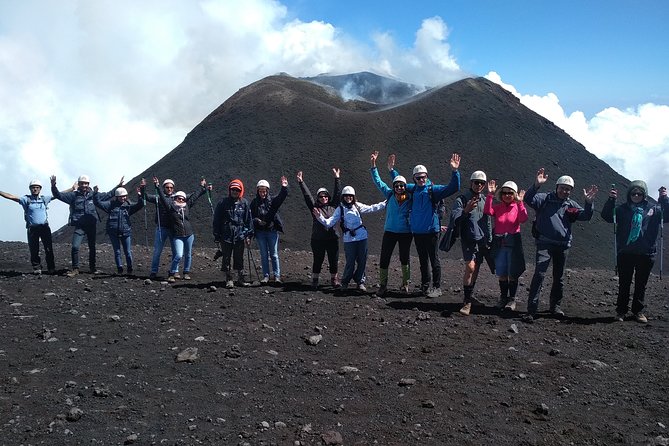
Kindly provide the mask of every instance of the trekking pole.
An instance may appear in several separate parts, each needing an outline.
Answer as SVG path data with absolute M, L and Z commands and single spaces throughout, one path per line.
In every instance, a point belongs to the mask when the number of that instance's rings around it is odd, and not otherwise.
M 251 262 L 253 262 L 254 269 L 256 273 L 257 280 L 260 281 L 259 273 L 258 271 L 258 267 L 253 256 L 250 246 L 247 246 L 248 255 L 249 261 L 249 271 L 251 267 Z M 249 273 L 250 275 L 250 270 Z
M 156 191 L 155 201 L 156 209 L 156 213 L 158 228 L 159 241 L 162 243 L 162 235 L 160 218 L 159 199 L 159 189 L 158 185 L 155 185 Z
M 211 190 L 207 187 L 206 191 L 207 197 L 209 204 L 212 216 L 214 215 L 214 210 L 212 201 L 211 196 Z M 202 177 L 202 180 L 204 180 L 204 177 Z
M 147 214 L 146 197 L 146 193 L 145 189 L 142 189 L 142 197 L 144 212 L 145 233 L 145 246 L 149 247 L 148 246 L 148 225 Z
M 616 209 L 615 204 L 614 202 L 613 215 L 613 231 L 614 239 L 613 237 L 614 259 L 614 272 L 617 276 L 618 272 L 617 257 L 617 224 Z M 615 189 L 615 184 L 612 184 L 611 187 L 612 190 Z
M 663 225 L 664 215 L 663 217 L 664 210 L 661 202 L 660 205 L 660 275 L 659 273 L 660 280 L 662 280 L 663 266 L 663 245 L 664 247 L 663 238 L 663 229 L 664 223 Z

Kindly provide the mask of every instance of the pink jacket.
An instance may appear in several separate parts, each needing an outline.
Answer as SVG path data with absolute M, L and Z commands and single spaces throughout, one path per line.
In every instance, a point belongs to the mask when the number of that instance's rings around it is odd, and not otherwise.
M 493 206 L 493 195 L 488 193 L 484 207 L 484 214 L 493 216 L 495 221 L 493 233 L 496 235 L 513 234 L 520 232 L 520 224 L 528 221 L 528 213 L 522 201 L 518 202 L 515 201 L 508 205 L 504 203 L 498 203 Z

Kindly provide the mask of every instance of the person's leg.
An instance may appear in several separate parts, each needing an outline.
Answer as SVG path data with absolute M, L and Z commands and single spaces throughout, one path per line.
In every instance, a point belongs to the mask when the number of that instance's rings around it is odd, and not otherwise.
M 634 271 L 634 257 L 630 254 L 619 254 L 617 257 L 617 263 L 619 282 L 616 311 L 617 317 L 622 318 L 625 316 L 629 309 L 630 290 Z
M 51 273 L 55 272 L 55 263 L 53 247 L 52 238 L 52 234 L 49 226 L 44 224 L 41 235 L 42 243 L 44 248 L 47 266 L 49 272 Z
M 368 243 L 367 239 L 354 242 L 355 246 L 355 254 L 357 267 L 354 273 L 353 280 L 360 285 L 364 285 L 366 280 L 365 272 L 368 253 Z
M 261 264 L 263 279 L 266 278 L 269 280 L 270 271 L 269 260 L 270 249 L 269 248 L 269 237 L 270 231 L 258 231 L 254 234 L 257 242 Z
M 326 251 L 326 244 L 324 240 L 319 240 L 311 239 L 311 247 L 313 254 L 312 275 L 316 275 L 320 274 L 325 257 Z
M 27 228 L 27 235 L 28 243 L 30 254 L 30 259 L 32 268 L 36 271 L 41 269 L 41 259 L 39 255 L 39 240 L 40 234 L 37 226 Z
M 85 234 L 84 230 L 80 227 L 76 227 L 73 234 L 72 239 L 71 257 L 72 263 L 72 270 L 78 270 L 79 266 L 79 252 L 82 241 Z
M 527 311 L 529 315 L 534 316 L 538 310 L 539 298 L 546 272 L 550 264 L 551 258 L 548 248 L 543 246 L 537 246 L 535 260 L 535 270 L 532 279 L 528 299 Z
M 510 266 L 508 254 L 511 252 L 511 248 L 505 247 L 499 247 L 496 252 L 495 261 L 495 271 L 499 281 L 500 295 L 499 300 L 496 306 L 498 308 L 504 308 L 508 302 L 509 282 L 509 266 Z
M 96 224 L 86 225 L 85 230 L 88 244 L 89 254 L 89 268 L 91 272 L 95 272 L 97 268 L 96 267 Z
M 377 294 L 382 295 L 385 293 L 387 287 L 388 277 L 388 270 L 394 247 L 397 241 L 397 234 L 391 232 L 385 231 L 382 238 L 381 252 L 379 266 L 379 284 L 380 288 Z
M 184 270 L 183 268 L 184 275 L 190 273 L 192 264 L 192 250 L 195 238 L 194 234 L 192 234 L 184 239 Z
M 438 233 L 433 233 L 429 235 L 428 242 L 428 255 L 430 263 L 432 266 L 432 283 L 434 288 L 440 290 L 441 274 L 441 269 L 439 256 L 438 251 Z
M 415 245 L 417 254 L 419 258 L 421 277 L 421 291 L 426 292 L 430 285 L 431 280 L 429 268 L 429 234 L 414 234 Z
M 561 316 L 565 315 L 561 308 L 561 303 L 563 298 L 564 280 L 564 273 L 568 251 L 568 249 L 564 249 L 557 247 L 552 249 L 551 257 L 553 258 L 553 281 L 550 296 L 550 311 Z
M 109 236 L 110 242 L 112 246 L 114 254 L 114 259 L 117 270 L 120 274 L 122 271 L 122 266 L 123 268 L 121 253 L 120 241 L 119 237 L 115 234 L 108 234 Z
M 638 255 L 636 261 L 635 284 L 632 305 L 632 312 L 637 317 L 637 321 L 642 314 L 645 307 L 645 292 L 650 273 L 654 265 L 654 261 L 650 256 L 642 255 Z
M 353 277 L 355 267 L 356 255 L 356 247 L 354 242 L 345 242 L 344 245 L 345 260 L 345 264 L 344 271 L 342 279 L 342 286 L 347 287 L 350 281 Z
M 121 238 L 122 247 L 125 255 L 127 271 L 128 274 L 132 274 L 133 272 L 132 244 L 132 240 L 130 235 Z
M 231 267 L 231 259 L 234 248 L 234 244 L 227 242 L 222 242 L 220 246 L 221 246 L 222 256 L 222 263 L 221 270 L 225 273 L 227 282 L 228 281 L 232 280 Z
M 153 254 L 151 268 L 151 274 L 157 274 L 159 268 L 160 260 L 161 255 L 165 244 L 169 237 L 167 230 L 161 227 L 157 226 L 155 230 L 154 237 L 154 241 Z
M 185 237 L 173 237 L 173 243 L 174 253 L 171 264 L 169 272 L 169 276 L 174 276 L 179 270 L 179 264 L 184 252 L 184 247 Z
M 271 261 L 274 277 L 276 281 L 280 281 L 281 274 L 280 263 L 278 252 L 279 234 L 277 231 L 270 231 L 270 234 L 268 238 L 268 244 L 269 256 Z
M 335 287 L 341 286 L 341 282 L 339 278 L 338 271 L 339 242 L 339 240 L 337 239 L 326 240 L 326 249 L 328 258 L 329 270 L 331 277 L 331 285 Z
M 237 272 L 238 277 L 238 281 L 241 285 L 245 283 L 244 276 L 244 251 L 246 246 L 245 241 L 241 240 L 242 241 L 236 241 L 233 246 L 233 267 Z M 250 270 L 248 274 L 251 274 Z
M 399 241 L 399 254 L 401 266 L 402 274 L 402 280 L 401 291 L 408 292 L 408 285 L 410 278 L 410 248 L 413 237 L 412 233 L 403 233 L 399 235 L 398 243 Z

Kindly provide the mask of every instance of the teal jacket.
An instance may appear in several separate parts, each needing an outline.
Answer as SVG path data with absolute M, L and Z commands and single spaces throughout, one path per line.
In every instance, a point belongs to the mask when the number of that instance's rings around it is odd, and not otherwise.
M 396 233 L 411 233 L 410 220 L 410 215 L 412 207 L 412 202 L 411 195 L 407 193 L 408 198 L 400 204 L 395 196 L 393 189 L 383 182 L 379 176 L 378 169 L 375 167 L 371 169 L 372 179 L 375 185 L 387 200 L 386 211 L 386 215 L 384 227 L 384 231 Z

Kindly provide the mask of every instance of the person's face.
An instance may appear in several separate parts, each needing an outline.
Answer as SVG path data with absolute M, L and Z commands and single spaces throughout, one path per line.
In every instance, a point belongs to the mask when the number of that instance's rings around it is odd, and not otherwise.
M 78 182 L 78 188 L 83 192 L 85 192 L 89 190 L 89 182 L 80 182 L 82 181 Z
M 30 191 L 32 195 L 38 195 L 42 189 L 41 186 L 35 185 L 31 186 L 30 187 Z
M 184 203 L 186 201 L 184 197 L 180 196 L 178 196 L 174 198 L 175 201 L 179 203 Z
M 319 202 L 323 205 L 327 204 L 329 201 L 329 197 L 327 194 L 323 193 L 322 193 L 318 195 L 318 198 Z
M 644 194 L 642 190 L 637 188 L 634 188 L 630 193 L 631 201 L 636 204 L 641 202 L 644 198 Z
M 514 191 L 508 188 L 503 188 L 501 192 L 501 197 L 503 202 L 508 204 L 512 202 L 514 199 Z
M 396 194 L 400 195 L 404 193 L 406 189 L 406 184 L 401 182 L 397 182 L 393 184 L 393 189 L 395 193 Z
M 471 183 L 471 189 L 474 193 L 479 194 L 482 192 L 486 184 L 486 182 L 482 180 L 472 180 Z
M 257 192 L 260 198 L 266 198 L 268 194 L 268 188 L 263 186 L 257 188 Z
M 421 173 L 414 175 L 414 179 L 417 185 L 419 186 L 423 186 L 426 184 L 427 180 L 428 177 L 426 173 Z
M 122 195 L 117 197 L 118 201 L 122 203 L 127 201 L 127 195 Z
M 560 184 L 562 185 L 558 185 L 556 189 L 556 193 L 559 199 L 563 200 L 568 199 L 573 188 L 571 187 L 572 186 Z
M 241 192 L 242 191 L 236 188 L 231 188 L 230 191 L 230 196 L 235 199 L 239 199 Z
M 168 196 L 172 194 L 174 189 L 174 185 L 171 183 L 166 183 L 163 187 L 163 188 L 165 195 L 169 195 Z
M 348 194 L 346 195 L 342 195 L 342 199 L 347 203 L 352 203 L 354 199 L 354 196 L 352 195 L 348 195 Z

